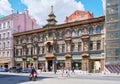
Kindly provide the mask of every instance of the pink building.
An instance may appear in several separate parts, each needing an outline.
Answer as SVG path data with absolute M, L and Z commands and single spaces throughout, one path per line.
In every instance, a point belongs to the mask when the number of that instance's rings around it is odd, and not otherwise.
M 67 23 L 77 21 L 84 20 L 92 18 L 94 18 L 94 15 L 89 12 L 84 11 L 76 10 L 74 13 L 67 17 L 66 18 L 65 23 Z
M 17 29 L 13 31 L 15 32 L 13 33 L 22 32 L 35 29 L 39 28 L 38 24 L 37 24 L 35 19 L 30 17 L 27 10 L 25 11 L 21 14 L 15 14 L 15 17 L 13 19 L 13 23 L 16 23 L 12 25 L 14 26 L 13 27 Z
M 30 17 L 27 10 L 25 11 L 21 14 L 17 13 L 14 13 L 4 17 L 0 18 L 0 67 L 4 67 L 8 68 L 12 66 L 13 66 L 13 60 L 14 62 L 13 55 L 13 33 L 22 32 L 31 30 L 39 28 L 38 23 L 37 25 L 36 20 Z

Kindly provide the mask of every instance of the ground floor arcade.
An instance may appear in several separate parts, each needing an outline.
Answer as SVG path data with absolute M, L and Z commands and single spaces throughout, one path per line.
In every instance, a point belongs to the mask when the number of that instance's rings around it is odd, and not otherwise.
M 52 71 L 56 70 L 61 69 L 64 67 L 64 69 L 69 69 L 67 68 L 71 69 L 74 68 L 75 70 L 79 70 L 91 72 L 95 73 L 102 72 L 104 69 L 104 59 L 102 58 L 97 58 L 83 57 L 79 58 L 65 57 L 66 58 L 58 57 L 48 57 L 50 58 L 46 57 L 47 58 L 39 57 L 36 58 L 32 57 L 34 58 L 30 57 L 25 57 L 23 58 L 15 58 L 15 66 L 18 65 L 16 66 L 21 66 L 23 68 L 27 68 L 31 67 L 31 65 L 38 69 L 41 69 L 43 71 Z

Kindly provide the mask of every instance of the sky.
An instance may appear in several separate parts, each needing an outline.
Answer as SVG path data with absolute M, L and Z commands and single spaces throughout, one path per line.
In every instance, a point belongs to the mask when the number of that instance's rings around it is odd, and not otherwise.
M 58 25 L 59 24 L 63 23 L 67 15 L 68 16 L 70 15 L 76 10 L 88 11 L 94 14 L 94 17 L 98 17 L 103 16 L 102 0 L 0 0 L 0 17 L 6 16 L 12 13 L 12 9 L 15 14 L 17 10 L 18 11 L 20 12 L 18 13 L 22 13 L 24 10 L 28 10 L 29 11 L 29 15 L 37 20 L 37 23 L 40 25 L 45 25 L 47 23 L 46 19 L 48 18 L 48 14 L 50 13 L 51 6 L 52 4 L 54 8 L 53 9 L 55 16 L 56 14 L 56 20 L 58 21 Z

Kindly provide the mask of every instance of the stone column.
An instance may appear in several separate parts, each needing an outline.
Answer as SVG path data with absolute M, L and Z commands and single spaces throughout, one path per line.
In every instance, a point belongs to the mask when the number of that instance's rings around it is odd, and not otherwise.
M 104 50 L 104 38 L 102 38 L 101 43 L 101 47 L 100 45 L 101 48 L 99 49 Z
M 81 42 L 81 51 L 83 51 L 84 47 L 83 42 Z
M 93 42 L 93 50 L 96 50 L 97 48 L 97 44 L 96 40 L 94 41 Z
M 89 59 L 87 58 L 83 58 L 82 63 L 82 70 L 85 71 L 89 71 Z
M 55 32 L 57 31 L 53 31 L 53 38 L 56 39 L 56 37 Z
M 76 42 L 75 45 L 75 52 L 78 52 L 78 42 Z
M 104 66 L 105 62 L 104 64 L 104 59 L 101 59 L 100 62 L 101 66 L 100 71 L 101 73 L 104 69 Z
M 65 65 L 66 70 L 67 69 L 71 69 L 71 58 L 66 58 Z
M 36 69 L 38 69 L 37 60 L 38 59 L 34 58 L 33 65 Z
M 26 68 L 26 60 L 24 58 L 22 63 L 23 67 L 22 66 L 23 69 Z
M 35 56 L 37 53 L 37 47 L 35 45 Z
M 60 43 L 59 48 L 59 52 L 62 53 L 62 45 Z
M 29 47 L 29 55 L 31 55 L 31 47 Z

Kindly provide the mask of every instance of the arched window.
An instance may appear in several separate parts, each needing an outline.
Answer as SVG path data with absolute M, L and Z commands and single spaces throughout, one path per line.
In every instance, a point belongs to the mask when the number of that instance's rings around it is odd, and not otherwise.
M 75 44 L 73 42 L 71 45 L 71 51 L 74 52 Z
M 92 35 L 93 33 L 93 28 L 90 28 L 89 30 L 89 34 Z
M 72 31 L 72 37 L 75 37 L 75 31 Z
M 80 36 L 82 36 L 82 31 L 80 29 L 78 32 L 79 37 Z
M 96 33 L 101 33 L 101 28 L 98 26 L 96 30 Z

